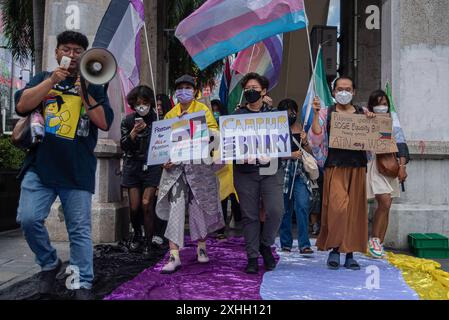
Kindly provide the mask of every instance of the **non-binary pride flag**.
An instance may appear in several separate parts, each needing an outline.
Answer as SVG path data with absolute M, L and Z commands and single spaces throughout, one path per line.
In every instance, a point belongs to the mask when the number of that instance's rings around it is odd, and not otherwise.
M 109 5 L 97 31 L 96 36 L 93 43 L 93 47 L 99 47 L 106 48 L 111 51 L 117 60 L 122 89 L 122 96 L 126 97 L 130 90 L 139 84 L 140 76 L 139 72 L 141 55 L 140 36 L 141 29 L 144 24 L 144 6 L 142 0 L 112 0 Z
M 306 27 L 306 17 L 303 0 L 208 0 L 197 10 L 179 24 L 176 30 L 175 35 L 183 44 L 197 65 L 202 70 L 212 63 L 229 55 L 243 50 L 252 45 L 272 36 Z
M 266 39 L 245 49 L 238 54 L 237 58 L 233 64 L 232 69 L 242 74 L 253 72 L 263 75 L 268 78 L 270 85 L 268 90 L 272 90 L 278 83 L 282 64 L 283 46 L 283 36 L 281 34 Z

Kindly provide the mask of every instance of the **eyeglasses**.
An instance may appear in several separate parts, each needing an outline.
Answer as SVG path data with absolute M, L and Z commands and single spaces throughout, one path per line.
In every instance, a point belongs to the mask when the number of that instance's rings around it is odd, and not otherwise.
M 82 48 L 73 48 L 65 46 L 64 46 L 59 49 L 62 53 L 66 55 L 70 55 L 72 53 L 77 56 L 82 54 L 84 51 L 84 49 Z

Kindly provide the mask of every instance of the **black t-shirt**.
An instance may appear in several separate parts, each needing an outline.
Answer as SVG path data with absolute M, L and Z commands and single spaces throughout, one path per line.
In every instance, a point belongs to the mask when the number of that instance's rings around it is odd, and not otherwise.
M 241 173 L 250 173 L 259 172 L 260 167 L 261 168 L 266 168 L 270 166 L 270 163 L 266 164 L 262 164 L 257 160 L 256 159 L 256 164 L 236 164 L 236 161 L 234 161 L 234 170 L 236 170 Z M 258 113 L 269 112 L 274 112 L 278 111 L 277 109 L 273 109 L 264 103 L 260 111 L 255 111 L 251 110 L 247 107 L 246 106 L 236 110 L 234 113 L 235 115 L 244 114 Z M 278 164 L 278 168 L 280 168 L 280 162 Z M 278 158 L 277 160 L 273 160 L 276 161 L 281 161 Z
M 326 159 L 325 168 L 331 167 L 348 168 L 356 168 L 367 167 L 367 156 L 366 151 L 359 151 L 340 149 L 335 149 L 329 147 L 327 161 Z M 327 124 L 328 128 L 328 134 L 330 138 L 330 125 L 331 113 L 336 112 L 336 107 L 335 105 L 329 108 Z M 363 109 L 355 106 L 356 111 L 355 114 L 364 114 Z
M 23 166 L 21 177 L 28 170 L 32 170 L 38 174 L 43 185 L 50 187 L 84 190 L 94 193 L 95 186 L 96 159 L 94 152 L 98 137 L 98 129 L 94 123 L 90 121 L 88 137 L 81 137 L 76 134 L 80 117 L 84 112 L 81 99 L 75 88 L 75 78 L 67 78 L 66 80 L 54 86 L 42 103 L 43 113 L 45 124 L 45 136 L 42 142 L 33 150 L 28 153 Z M 97 102 L 101 102 L 109 129 L 113 121 L 114 115 L 109 103 L 109 100 L 102 86 L 89 85 L 88 92 Z M 26 87 L 15 94 L 16 106 L 22 96 L 24 90 L 37 86 L 52 74 L 47 72 L 42 72 L 33 77 Z M 18 114 L 24 116 L 26 114 Z

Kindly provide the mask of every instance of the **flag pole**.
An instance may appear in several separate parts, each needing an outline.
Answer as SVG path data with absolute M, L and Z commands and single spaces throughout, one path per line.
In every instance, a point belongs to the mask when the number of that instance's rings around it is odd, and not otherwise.
M 147 26 L 145 20 L 144 22 L 144 31 L 146 44 L 148 57 L 149 61 L 150 71 L 151 78 L 153 89 L 154 99 L 156 111 L 157 120 L 159 121 L 159 113 L 157 107 L 156 87 L 155 86 L 154 75 L 152 66 L 151 53 L 150 54 L 149 40 L 147 30 Z
M 252 51 L 248 65 L 247 72 L 246 71 L 247 75 L 249 72 L 253 57 L 255 49 L 256 44 L 253 44 Z M 244 91 L 243 89 L 242 91 L 240 100 L 239 105 L 243 104 L 242 103 Z
M 311 66 L 313 83 L 315 93 L 316 95 L 316 84 L 315 77 L 316 65 L 313 60 L 313 57 L 311 43 L 310 38 L 309 21 L 307 13 L 305 3 L 304 6 L 304 14 L 306 19 L 306 23 L 307 41 L 308 45 L 310 62 Z

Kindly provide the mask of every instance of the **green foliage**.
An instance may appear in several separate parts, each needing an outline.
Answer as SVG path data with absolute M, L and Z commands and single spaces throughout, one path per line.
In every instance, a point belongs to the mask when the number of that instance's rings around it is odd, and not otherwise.
M 3 31 L 4 35 L 7 40 L 6 46 L 12 50 L 12 53 L 15 59 L 22 63 L 33 56 L 34 48 L 33 21 L 33 2 L 30 0 L 0 0 L 0 6 L 3 23 Z
M 0 136 L 0 169 L 19 169 L 25 157 L 25 152 L 19 149 L 12 145 L 10 136 L 2 135 L 4 136 Z
M 190 74 L 197 78 L 198 86 L 202 87 L 210 82 L 218 73 L 222 71 L 223 65 L 223 61 L 221 60 L 216 62 L 208 67 L 204 70 L 200 71 L 180 41 L 175 37 L 174 33 L 170 33 L 169 42 L 169 64 L 170 68 L 169 73 L 169 82 L 171 91 L 174 91 L 174 83 L 177 78 L 184 74 Z M 181 21 L 187 17 L 202 5 L 206 0 L 169 0 L 167 4 L 168 20 L 168 29 L 175 29 Z

